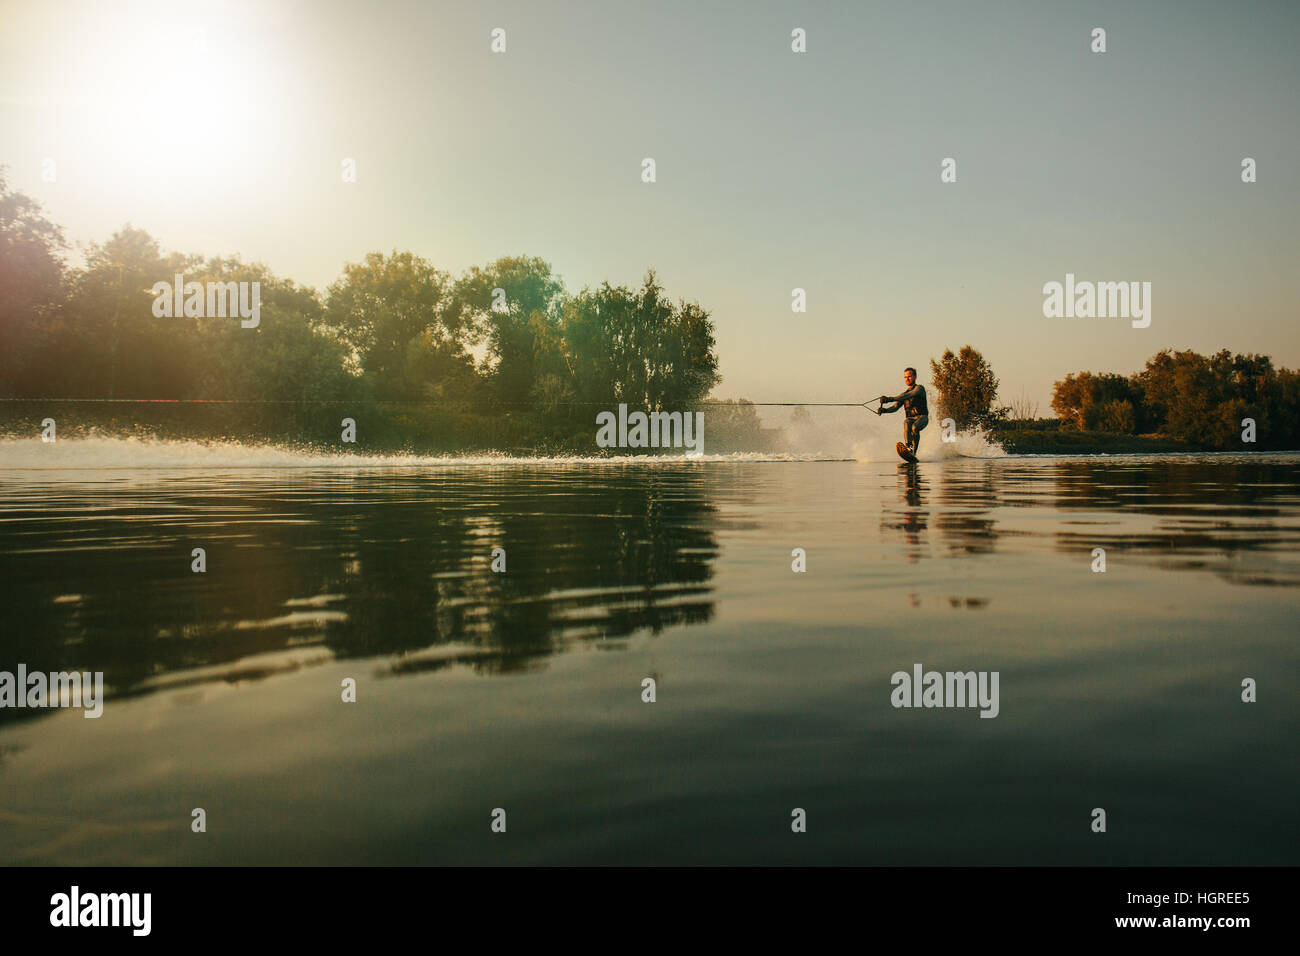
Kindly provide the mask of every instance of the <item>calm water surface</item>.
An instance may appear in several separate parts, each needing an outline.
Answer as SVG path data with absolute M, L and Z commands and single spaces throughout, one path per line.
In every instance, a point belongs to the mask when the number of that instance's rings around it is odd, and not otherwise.
M 1300 551 L 1300 455 L 1098 459 L 1013 458 L 922 463 L 701 461 L 202 470 L 0 470 L 0 567 L 6 587 L 0 670 L 103 670 L 109 690 L 102 719 L 73 710 L 0 710 L 0 862 L 27 864 L 418 864 L 433 863 L 1300 864 L 1297 821 Z M 1000 672 L 1000 715 L 982 720 L 974 709 L 894 709 L 890 674 L 924 668 Z M 1258 704 L 1240 701 L 1244 677 L 1258 680 Z M 1092 808 L 1106 808 L 1108 832 L 1090 832 Z M 190 832 L 192 808 L 207 810 L 207 833 Z M 790 832 L 794 807 L 806 809 L 808 833 Z M 506 809 L 507 833 L 490 833 L 491 811 Z M 207 573 L 190 572 L 194 547 L 206 549 Z M 641 702 L 643 678 L 657 680 L 657 703 Z M 358 702 L 341 702 L 341 681 L 356 679 Z M 807 573 L 792 573 L 792 549 L 806 549 Z M 492 549 L 506 549 L 506 573 L 491 571 Z M 1089 570 L 1097 547 L 1106 549 L 1106 574 Z

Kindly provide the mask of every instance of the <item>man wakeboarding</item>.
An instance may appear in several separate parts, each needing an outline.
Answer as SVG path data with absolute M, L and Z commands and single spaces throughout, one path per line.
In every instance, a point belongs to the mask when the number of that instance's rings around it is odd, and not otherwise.
M 905 442 L 897 443 L 896 448 L 900 456 L 911 462 L 917 461 L 915 454 L 919 445 L 920 432 L 928 425 L 928 406 L 924 387 L 916 383 L 916 369 L 909 367 L 904 371 L 904 379 L 907 389 L 898 396 L 893 397 L 881 395 L 879 400 L 881 404 L 879 414 L 892 413 L 905 408 L 904 435 Z

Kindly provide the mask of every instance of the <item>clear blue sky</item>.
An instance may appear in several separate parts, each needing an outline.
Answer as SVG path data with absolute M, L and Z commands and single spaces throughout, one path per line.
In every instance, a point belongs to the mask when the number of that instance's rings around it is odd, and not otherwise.
M 547 258 L 572 290 L 605 280 L 633 286 L 653 266 L 672 296 L 699 301 L 716 320 L 724 395 L 771 401 L 859 400 L 899 385 L 902 366 L 917 365 L 968 342 L 983 352 L 1001 379 L 1004 401 L 1025 390 L 1045 414 L 1052 381 L 1073 370 L 1132 372 L 1161 347 L 1267 352 L 1281 365 L 1300 366 L 1296 295 L 1300 4 L 1175 2 L 587 3 L 555 2 L 0 2 L 0 164 L 76 241 L 101 240 L 129 220 L 171 249 L 261 259 L 278 273 L 322 289 L 369 250 L 410 249 L 453 273 L 510 253 Z M 1152 326 L 1134 330 L 1125 319 L 1044 319 L 1041 286 L 1072 271 L 1081 279 L 1152 282 Z M 1240 183 L 1240 160 L 1258 160 L 1259 182 Z M 957 159 L 958 183 L 940 184 L 940 161 Z M 1089 52 L 1091 28 L 1106 28 L 1108 52 Z M 358 183 L 340 182 L 341 158 L 357 159 Z M 808 314 L 790 312 L 792 288 L 807 289 Z M 507 30 L 507 53 L 489 52 L 491 28 Z M 807 29 L 808 53 L 790 52 L 792 28 Z M 640 161 L 656 158 L 658 183 L 640 182 Z M 56 159 L 58 181 L 41 181 L 44 158 Z

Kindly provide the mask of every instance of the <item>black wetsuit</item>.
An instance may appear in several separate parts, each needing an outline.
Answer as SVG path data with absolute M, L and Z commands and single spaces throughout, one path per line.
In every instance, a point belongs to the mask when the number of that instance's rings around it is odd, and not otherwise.
M 924 387 L 917 382 L 897 397 L 883 396 L 885 401 L 893 403 L 894 407 L 890 408 L 882 404 L 880 411 L 884 413 L 895 413 L 901 406 L 905 411 L 904 439 L 907 446 L 914 454 L 919 444 L 919 434 L 928 424 L 928 405 Z

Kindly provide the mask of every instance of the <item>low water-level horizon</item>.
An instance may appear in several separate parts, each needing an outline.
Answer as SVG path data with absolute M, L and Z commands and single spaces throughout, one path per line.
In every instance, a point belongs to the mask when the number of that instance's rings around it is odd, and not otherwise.
M 0 670 L 104 672 L 105 700 L 98 720 L 74 708 L 0 709 L 0 860 L 21 865 L 653 864 L 1296 865 L 1300 653 L 1294 638 L 1300 571 L 1300 453 L 1011 457 L 988 445 L 910 466 L 873 454 L 832 461 L 808 455 L 576 458 L 353 456 L 225 443 L 0 439 L 0 564 L 9 587 Z M 895 676 L 921 671 L 997 673 L 997 707 L 897 707 Z M 1257 702 L 1242 701 L 1244 680 L 1257 683 Z M 192 830 L 194 809 L 205 810 L 206 832 Z

